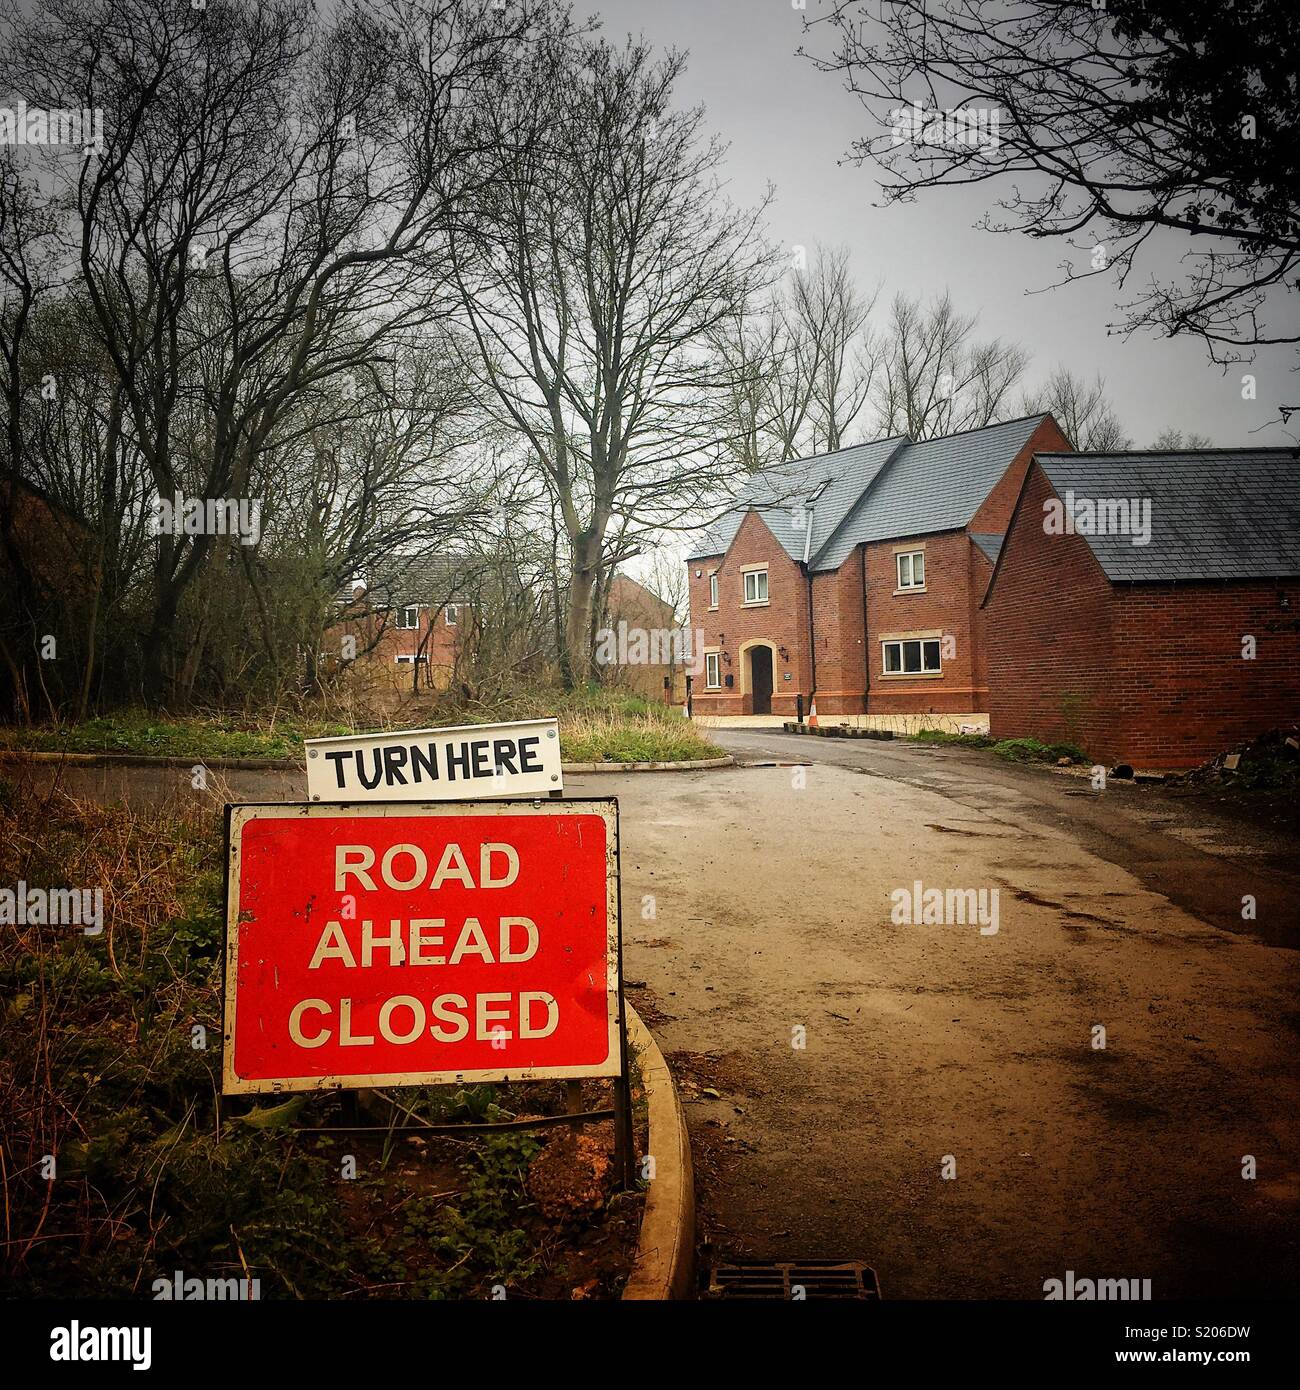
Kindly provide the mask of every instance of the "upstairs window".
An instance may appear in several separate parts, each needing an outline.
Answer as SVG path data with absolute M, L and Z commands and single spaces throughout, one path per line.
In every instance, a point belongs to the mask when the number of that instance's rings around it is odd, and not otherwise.
M 906 590 L 925 589 L 925 553 L 919 550 L 910 552 L 901 552 L 896 555 L 897 573 L 897 590 Z
M 930 639 L 883 641 L 883 671 L 885 675 L 941 674 L 940 638 Z
M 719 603 L 718 576 L 716 572 L 712 572 L 709 577 L 709 605 L 711 609 L 716 609 Z
M 458 605 L 450 604 L 444 608 L 444 617 L 446 625 L 450 626 L 454 626 L 458 624 Z
M 396 617 L 396 628 L 405 630 L 419 628 L 419 611 L 418 606 L 407 606 L 398 609 Z
M 744 583 L 744 604 L 763 604 L 768 602 L 768 575 L 765 569 L 745 572 L 743 577 Z

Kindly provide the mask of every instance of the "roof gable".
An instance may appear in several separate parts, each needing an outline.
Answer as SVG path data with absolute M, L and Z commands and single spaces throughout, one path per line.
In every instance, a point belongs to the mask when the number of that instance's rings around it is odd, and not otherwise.
M 965 528 L 1046 416 L 1037 415 L 961 433 L 909 444 L 879 480 L 852 519 L 815 560 L 814 567 L 820 570 L 837 568 L 857 544 Z
M 745 516 L 755 511 L 791 559 L 801 561 L 818 553 L 855 503 L 906 441 L 902 436 L 853 446 L 832 453 L 779 463 L 751 476 L 737 502 L 712 525 L 687 559 L 726 554 Z
M 1037 415 L 916 443 L 902 435 L 771 467 L 751 477 L 736 504 L 707 531 L 688 559 L 726 554 L 745 515 L 756 512 L 788 555 L 797 562 L 807 558 L 813 571 L 836 570 L 859 543 L 965 528 L 1047 415 Z

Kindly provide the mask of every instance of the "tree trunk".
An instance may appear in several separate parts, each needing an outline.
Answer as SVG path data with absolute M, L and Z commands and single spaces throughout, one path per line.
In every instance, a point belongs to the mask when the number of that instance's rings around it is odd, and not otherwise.
M 169 708 L 175 701 L 176 689 L 175 634 L 181 587 L 159 576 L 157 593 L 150 625 L 143 640 L 143 692 L 145 703 L 152 709 Z
M 592 671 L 592 613 L 599 568 L 602 538 L 589 531 L 573 542 L 565 636 L 565 685 L 570 690 L 582 688 L 590 682 Z

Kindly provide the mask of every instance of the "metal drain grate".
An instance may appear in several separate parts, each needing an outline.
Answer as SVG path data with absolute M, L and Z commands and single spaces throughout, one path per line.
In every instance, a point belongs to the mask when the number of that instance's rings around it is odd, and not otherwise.
M 875 1271 L 862 1261 L 808 1260 L 787 1261 L 735 1260 L 715 1265 L 711 1269 L 707 1293 L 709 1297 L 737 1299 L 842 1299 L 879 1300 L 880 1294 Z

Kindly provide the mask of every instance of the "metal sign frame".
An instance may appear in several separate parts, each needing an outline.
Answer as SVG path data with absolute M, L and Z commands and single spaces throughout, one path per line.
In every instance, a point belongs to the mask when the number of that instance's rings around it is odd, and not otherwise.
M 485 801 L 318 803 L 275 802 L 228 804 L 225 809 L 225 939 L 223 955 L 223 1024 L 222 1093 L 227 1096 L 443 1085 L 482 1081 L 509 1082 L 563 1079 L 568 1080 L 610 1078 L 626 1087 L 626 1035 L 622 960 L 621 871 L 617 798 L 573 798 L 557 801 L 532 798 Z M 547 816 L 600 815 L 606 826 L 606 992 L 609 1050 L 602 1066 L 545 1067 L 374 1073 L 245 1080 L 234 1069 L 237 1008 L 240 835 L 244 825 L 259 819 L 408 818 L 414 816 L 449 818 L 510 816 L 522 814 Z

